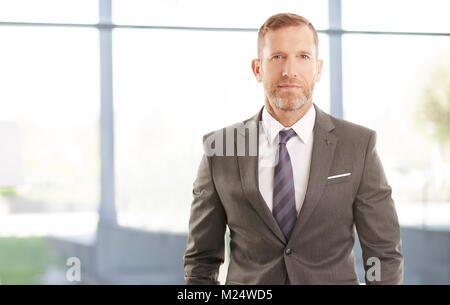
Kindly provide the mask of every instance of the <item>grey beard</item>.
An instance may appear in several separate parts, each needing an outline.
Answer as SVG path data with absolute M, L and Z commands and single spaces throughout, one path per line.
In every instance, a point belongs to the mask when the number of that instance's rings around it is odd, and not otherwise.
M 288 103 L 288 101 L 284 98 L 274 96 L 270 96 L 272 97 L 269 97 L 269 101 L 278 108 L 285 111 L 292 111 L 300 109 L 308 100 L 309 99 L 305 96 L 300 97 L 295 100 L 293 104 Z

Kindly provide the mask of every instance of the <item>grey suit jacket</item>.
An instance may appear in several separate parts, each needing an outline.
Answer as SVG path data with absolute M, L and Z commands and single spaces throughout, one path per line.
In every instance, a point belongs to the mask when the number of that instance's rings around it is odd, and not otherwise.
M 314 104 L 316 115 L 309 181 L 304 202 L 289 240 L 286 239 L 260 193 L 258 183 L 258 153 L 251 154 L 253 142 L 250 128 L 240 129 L 235 125 L 204 135 L 204 144 L 213 139 L 211 147 L 223 149 L 224 153 L 213 155 L 206 147 L 193 188 L 193 201 L 191 207 L 187 248 L 184 256 L 185 278 L 187 284 L 217 284 L 218 270 L 224 259 L 224 235 L 227 224 L 230 231 L 230 262 L 225 284 L 284 284 L 287 275 L 292 284 L 358 284 L 353 251 L 356 227 L 362 249 L 364 263 L 371 257 L 379 258 L 380 281 L 369 281 L 366 276 L 366 284 L 401 284 L 403 280 L 403 261 L 399 225 L 390 187 L 386 179 L 382 165 L 376 151 L 376 133 L 372 130 L 331 116 L 322 111 Z M 259 132 L 262 109 L 255 116 L 243 122 L 246 126 L 252 123 Z M 375 272 L 372 261 L 365 268 Z M 238 147 L 243 140 L 245 144 L 245 153 Z M 352 174 L 331 179 L 327 178 L 346 173 Z M 231 135 L 228 130 L 235 130 Z

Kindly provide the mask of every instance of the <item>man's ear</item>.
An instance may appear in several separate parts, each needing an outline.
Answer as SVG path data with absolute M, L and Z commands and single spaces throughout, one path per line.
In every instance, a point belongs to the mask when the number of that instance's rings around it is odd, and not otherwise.
M 322 59 L 318 59 L 317 62 L 317 69 L 316 78 L 315 82 L 319 82 L 321 78 L 322 72 L 323 61 Z
M 254 74 L 257 81 L 260 82 L 261 82 L 261 68 L 260 59 L 253 59 L 252 62 L 252 70 Z

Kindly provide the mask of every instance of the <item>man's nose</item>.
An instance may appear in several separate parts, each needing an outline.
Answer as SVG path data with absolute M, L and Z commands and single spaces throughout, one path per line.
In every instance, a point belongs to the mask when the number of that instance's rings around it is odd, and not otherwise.
M 287 59 L 284 64 L 283 70 L 282 71 L 282 75 L 283 77 L 296 78 L 298 76 L 296 71 L 295 60 L 290 59 L 292 58 L 287 58 Z

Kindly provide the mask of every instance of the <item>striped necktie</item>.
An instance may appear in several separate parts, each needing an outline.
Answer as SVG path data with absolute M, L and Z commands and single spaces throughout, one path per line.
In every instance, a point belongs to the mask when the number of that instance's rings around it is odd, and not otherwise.
M 293 177 L 293 171 L 290 157 L 285 144 L 297 133 L 292 129 L 287 130 L 283 130 L 279 132 L 279 159 L 274 171 L 273 213 L 274 216 L 279 226 L 287 240 L 289 240 L 290 235 L 295 224 L 296 223 L 297 215 L 295 203 L 295 191 Z M 290 285 L 289 277 L 287 277 L 285 281 L 285 285 Z
M 293 177 L 293 171 L 290 157 L 285 144 L 296 134 L 292 128 L 287 130 L 281 130 L 279 133 L 279 159 L 274 171 L 273 211 L 273 214 L 279 226 L 288 241 L 292 230 L 295 224 L 297 217 L 295 202 L 295 191 Z

